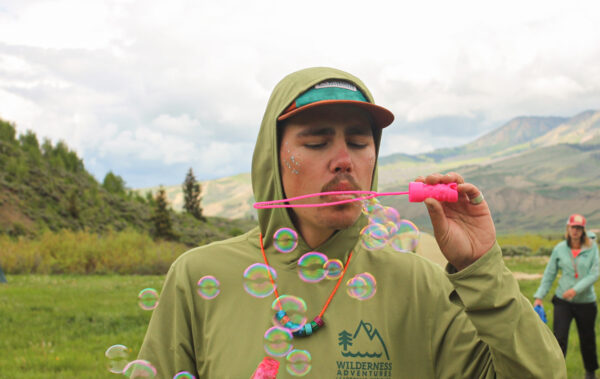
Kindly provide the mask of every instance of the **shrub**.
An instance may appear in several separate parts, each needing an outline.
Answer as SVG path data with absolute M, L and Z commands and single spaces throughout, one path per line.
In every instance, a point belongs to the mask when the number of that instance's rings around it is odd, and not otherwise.
M 110 229 L 105 235 L 100 235 L 86 231 L 62 230 L 58 232 L 45 231 L 38 237 L 34 239 L 29 239 L 22 237 L 15 239 L 5 235 L 0 236 L 0 265 L 7 274 L 165 274 L 173 261 L 182 253 L 188 249 L 185 245 L 179 243 L 164 241 L 154 241 L 150 236 L 130 229 L 117 232 Z
M 545 247 L 541 247 L 536 251 L 535 255 L 540 256 L 550 256 L 553 250 L 553 248 L 551 247 L 547 247 L 543 246 Z
M 511 257 L 516 256 L 520 256 L 529 255 L 532 251 L 529 247 L 525 246 L 515 246 L 509 245 L 507 246 L 502 246 L 501 248 L 503 256 L 509 256 Z

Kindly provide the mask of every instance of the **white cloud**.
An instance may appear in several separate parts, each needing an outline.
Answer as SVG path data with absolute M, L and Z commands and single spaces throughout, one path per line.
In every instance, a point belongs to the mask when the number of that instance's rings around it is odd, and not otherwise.
M 355 73 L 368 84 L 377 101 L 394 111 L 397 121 L 385 137 L 381 152 L 420 152 L 466 142 L 493 126 L 519 115 L 571 115 L 600 104 L 600 32 L 595 15 L 600 14 L 600 3 L 591 0 L 572 3 L 553 1 L 508 1 L 489 3 L 472 0 L 421 2 L 378 1 L 366 7 L 362 1 L 327 2 L 308 0 L 300 7 L 293 3 L 270 0 L 254 2 L 228 0 L 220 2 L 137 0 L 37 0 L 0 4 L 0 116 L 16 122 L 20 132 L 31 128 L 41 137 L 64 140 L 81 155 L 100 178 L 107 169 L 130 176 L 124 178 L 132 186 L 141 181 L 178 182 L 180 177 L 141 179 L 147 166 L 160 166 L 165 176 L 174 171 L 173 166 L 191 164 L 201 180 L 248 170 L 256 134 L 272 87 L 287 73 L 307 66 L 330 65 Z M 470 127 L 453 131 L 435 126 L 431 119 L 464 119 Z

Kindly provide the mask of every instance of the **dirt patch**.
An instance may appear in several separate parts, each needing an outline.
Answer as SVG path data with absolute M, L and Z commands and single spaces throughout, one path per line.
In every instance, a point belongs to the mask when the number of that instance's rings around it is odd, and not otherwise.
M 17 205 L 18 199 L 13 195 L 5 191 L 0 191 L 0 229 L 9 230 L 17 223 L 23 226 L 25 229 L 30 230 L 34 228 L 34 222 L 29 218 L 23 214 Z
M 513 272 L 513 276 L 518 280 L 533 280 L 542 278 L 543 275 L 538 273 L 534 274 L 529 273 L 517 272 Z

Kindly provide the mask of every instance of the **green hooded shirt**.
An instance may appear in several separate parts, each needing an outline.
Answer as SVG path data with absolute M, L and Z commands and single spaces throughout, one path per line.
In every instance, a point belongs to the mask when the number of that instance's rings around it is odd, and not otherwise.
M 260 298 L 249 295 L 244 289 L 243 273 L 250 265 L 263 262 L 259 239 L 263 235 L 265 253 L 274 272 L 274 280 L 280 295 L 293 295 L 305 300 L 308 320 L 312 320 L 322 308 L 336 284 L 335 280 L 307 283 L 298 277 L 298 260 L 304 254 L 314 250 L 345 263 L 351 251 L 352 257 L 341 286 L 331 301 L 323 317 L 325 325 L 309 337 L 294 337 L 283 349 L 304 351 L 310 353 L 310 361 L 295 365 L 286 356 L 276 357 L 280 364 L 277 378 L 294 378 L 293 370 L 307 371 L 305 378 L 566 378 L 565 361 L 554 336 L 533 310 L 528 300 L 521 295 L 518 284 L 504 264 L 497 244 L 480 259 L 462 271 L 450 274 L 426 259 L 414 254 L 403 254 L 387 248 L 375 251 L 365 250 L 360 243 L 359 230 L 368 222 L 363 214 L 352 227 L 337 232 L 320 246 L 312 250 L 300 236 L 295 250 L 284 255 L 273 248 L 273 234 L 282 227 L 295 228 L 287 210 L 279 208 L 258 210 L 259 226 L 243 235 L 190 250 L 176 260 L 168 272 L 157 307 L 153 313 L 139 356 L 153 364 L 160 378 L 172 378 L 177 372 L 188 371 L 198 378 L 249 378 L 266 355 L 264 334 L 273 324 L 273 295 Z M 314 85 L 327 79 L 341 79 L 354 83 L 372 103 L 371 93 L 359 79 L 345 72 L 329 68 L 311 68 L 288 75 L 274 89 L 266 109 L 257 140 L 252 163 L 252 182 L 256 202 L 283 198 L 278 156 L 277 118 L 296 97 Z M 376 292 L 370 299 L 361 301 L 348 295 L 344 286 L 347 280 L 360 273 L 371 273 L 376 280 Z M 197 282 L 205 276 L 213 276 L 219 283 L 219 295 L 207 300 L 197 294 Z M 378 148 L 382 133 L 376 131 L 374 138 Z M 372 183 L 377 183 L 375 170 Z

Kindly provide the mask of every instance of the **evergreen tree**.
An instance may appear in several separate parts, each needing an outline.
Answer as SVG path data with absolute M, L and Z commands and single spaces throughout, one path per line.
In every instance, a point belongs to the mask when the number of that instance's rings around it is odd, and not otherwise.
M 175 235 L 173 231 L 172 224 L 168 207 L 166 193 L 163 187 L 161 186 L 155 198 L 155 204 L 153 217 L 152 217 L 154 225 L 154 234 L 156 238 L 161 238 L 170 240 L 175 239 Z
M 15 140 L 16 133 L 16 129 L 14 124 L 10 122 L 0 119 L 0 141 L 6 142 L 12 144 L 16 144 L 16 138 Z
M 125 181 L 119 176 L 112 173 L 110 170 L 105 176 L 104 181 L 103 179 L 102 187 L 111 193 L 119 195 L 126 195 Z
M 184 182 L 182 186 L 184 195 L 184 208 L 186 212 L 192 215 L 199 220 L 205 221 L 205 218 L 202 214 L 202 209 L 200 205 L 201 199 L 200 195 L 201 193 L 201 185 L 197 182 L 193 173 L 192 168 L 190 168 L 187 174 Z

